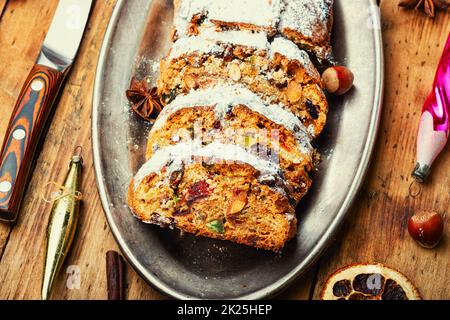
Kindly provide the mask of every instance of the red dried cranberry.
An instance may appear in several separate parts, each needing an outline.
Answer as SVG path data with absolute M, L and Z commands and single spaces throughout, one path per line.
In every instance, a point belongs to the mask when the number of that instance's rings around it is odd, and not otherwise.
M 204 180 L 201 180 L 194 183 L 189 187 L 186 199 L 187 201 L 192 202 L 194 201 L 208 196 L 212 191 L 208 183 Z

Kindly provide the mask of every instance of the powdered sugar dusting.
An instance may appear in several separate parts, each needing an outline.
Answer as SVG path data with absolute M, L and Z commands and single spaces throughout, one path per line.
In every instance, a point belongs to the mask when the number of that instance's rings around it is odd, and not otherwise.
M 169 59 L 173 59 L 182 56 L 183 54 L 187 54 L 195 52 L 199 52 L 203 54 L 216 53 L 220 53 L 224 50 L 222 46 L 215 41 L 209 41 L 200 37 L 188 37 L 186 38 L 182 38 L 176 41 L 173 45 L 170 51 Z
M 168 105 L 164 108 L 155 123 L 152 130 L 158 130 L 162 128 L 171 114 L 185 108 L 191 108 L 199 106 L 214 106 L 216 117 L 221 120 L 230 106 L 244 105 L 251 110 L 260 114 L 277 124 L 281 125 L 293 133 L 299 145 L 300 151 L 304 154 L 311 155 L 313 149 L 310 143 L 311 138 L 307 130 L 300 120 L 285 106 L 280 104 L 267 104 L 257 95 L 242 85 L 234 84 L 226 85 L 218 85 L 214 87 L 192 91 L 186 95 L 179 95 Z
M 234 30 L 218 32 L 211 28 L 206 28 L 202 30 L 201 37 L 213 41 L 230 44 L 241 45 L 251 47 L 259 50 L 263 50 L 267 48 L 268 44 L 267 35 L 265 32 L 254 32 L 246 30 Z
M 228 23 L 242 23 L 249 24 L 261 27 L 275 28 L 279 21 L 280 15 L 284 7 L 284 0 L 180 0 L 180 6 L 177 14 L 175 18 L 175 27 L 179 36 L 185 36 L 188 26 L 194 15 L 203 14 L 208 18 L 205 24 L 209 24 L 210 20 Z
M 252 154 L 243 148 L 233 144 L 225 144 L 215 141 L 205 146 L 198 140 L 192 140 L 190 141 L 168 146 L 157 150 L 154 154 L 139 170 L 135 176 L 135 190 L 145 178 L 151 174 L 159 172 L 166 165 L 172 161 L 174 166 L 180 167 L 182 163 L 187 164 L 191 163 L 194 157 L 200 157 L 211 163 L 215 163 L 218 161 L 231 161 L 249 164 L 252 167 L 261 172 L 261 177 L 265 177 L 269 176 L 275 178 L 279 176 L 281 171 L 279 164 L 269 161 L 264 160 Z M 170 171 L 174 170 L 169 168 Z
M 204 54 L 221 53 L 225 50 L 224 45 L 239 45 L 254 48 L 257 50 L 267 50 L 268 45 L 267 36 L 264 32 L 258 32 L 254 33 L 249 31 L 231 31 L 217 32 L 211 29 L 206 29 L 198 36 L 194 36 L 181 38 L 174 43 L 170 52 L 169 57 L 171 59 L 178 57 L 184 54 L 188 54 L 194 52 L 198 52 Z
M 281 15 L 280 25 L 279 29 L 282 31 L 286 28 L 291 29 L 307 37 L 311 37 L 315 36 L 324 37 L 330 32 L 329 28 L 330 14 L 333 4 L 333 0 L 289 0 L 285 9 Z

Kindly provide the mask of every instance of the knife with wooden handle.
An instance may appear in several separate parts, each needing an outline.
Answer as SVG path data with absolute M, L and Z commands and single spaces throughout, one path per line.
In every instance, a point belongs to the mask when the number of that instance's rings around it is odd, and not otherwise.
M 44 136 L 44 131 L 52 113 L 53 106 L 65 79 L 73 63 L 81 41 L 91 8 L 92 0 L 60 0 L 50 28 L 47 34 L 39 56 L 28 77 L 20 93 L 13 111 L 5 136 L 0 155 L 0 220 L 14 222 L 17 218 L 25 191 L 37 157 L 37 149 Z

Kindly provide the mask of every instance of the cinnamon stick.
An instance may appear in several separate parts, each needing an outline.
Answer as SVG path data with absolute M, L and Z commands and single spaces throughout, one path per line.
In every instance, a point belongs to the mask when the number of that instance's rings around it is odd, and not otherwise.
M 124 263 L 123 259 L 121 255 L 115 251 L 108 251 L 106 254 L 106 262 L 107 280 L 108 300 L 125 300 L 124 271 Z

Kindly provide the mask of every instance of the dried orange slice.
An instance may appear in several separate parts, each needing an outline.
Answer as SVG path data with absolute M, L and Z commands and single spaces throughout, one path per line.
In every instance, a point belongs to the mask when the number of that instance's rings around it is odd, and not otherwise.
M 408 278 L 401 273 L 393 269 L 380 264 L 356 264 L 348 266 L 337 271 L 330 276 L 327 281 L 321 295 L 321 300 L 421 300 L 419 292 Z

